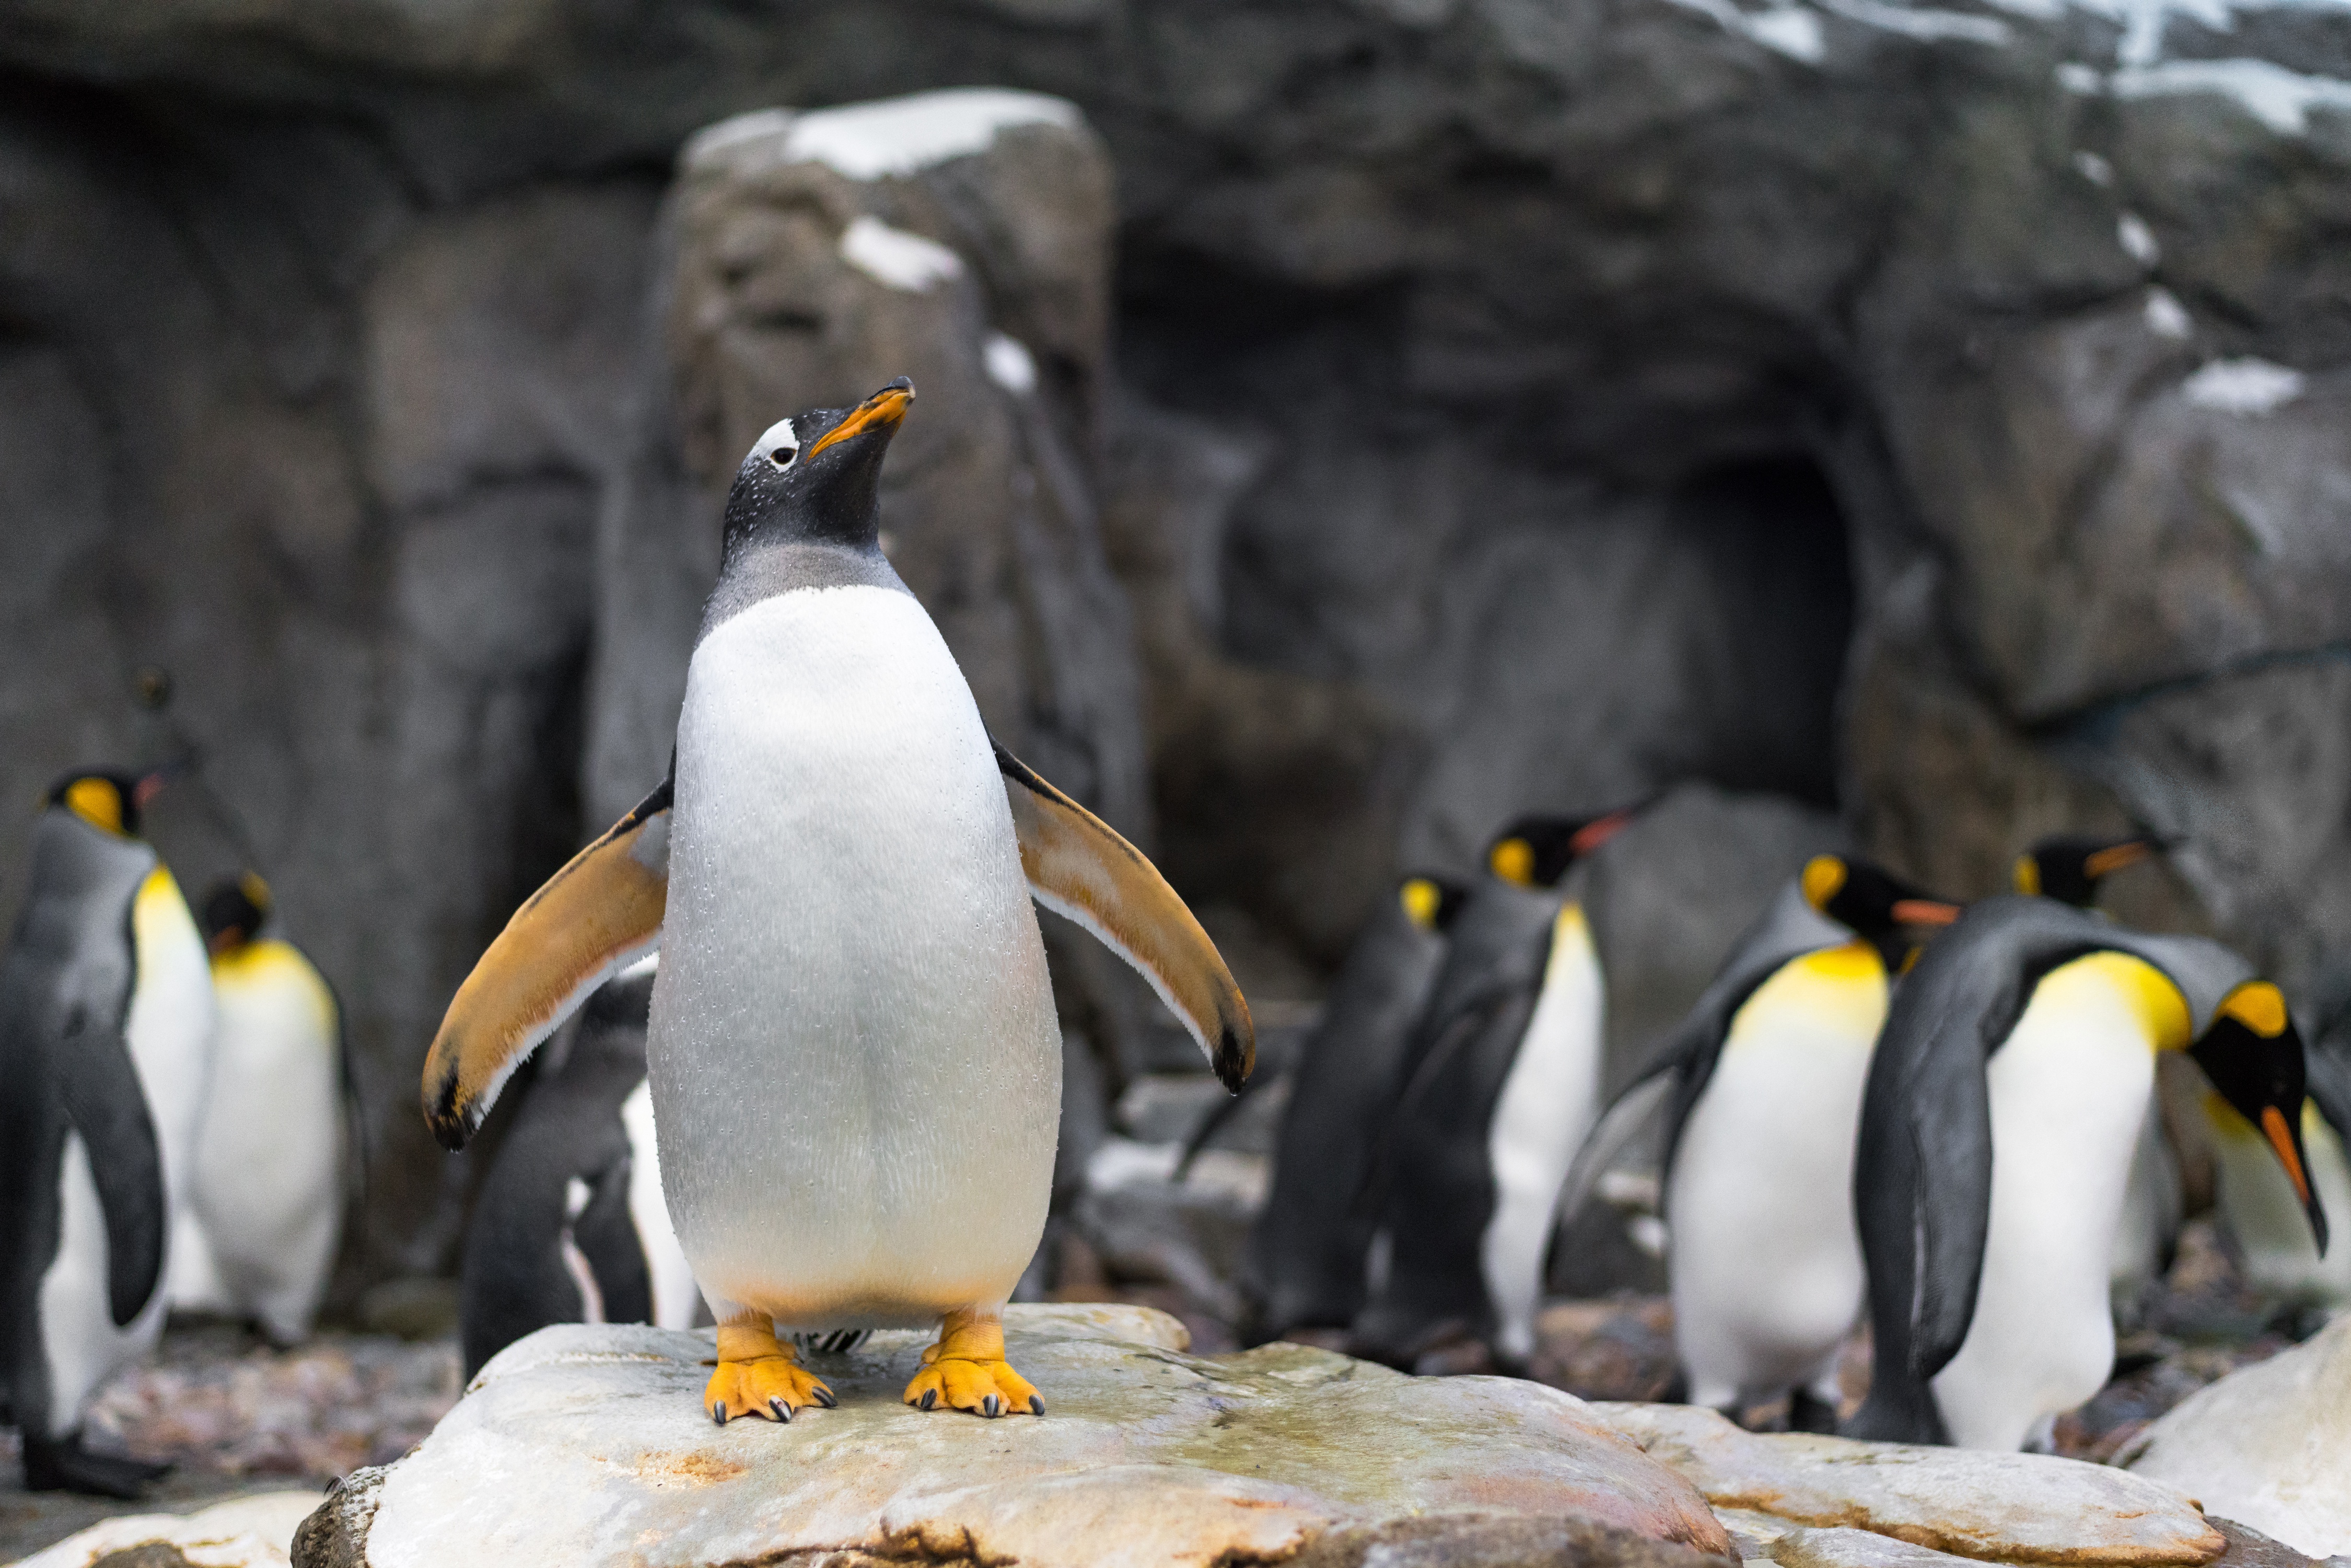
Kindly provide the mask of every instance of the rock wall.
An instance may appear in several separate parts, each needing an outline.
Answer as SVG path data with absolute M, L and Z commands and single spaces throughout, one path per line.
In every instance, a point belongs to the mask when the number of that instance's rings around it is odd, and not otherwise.
M 2122 913 L 2232 936 L 2307 999 L 2351 997 L 2351 19 L 2294 5 L 2205 14 L 1848 0 L 900 1 L 778 10 L 372 0 L 110 5 L 0 2 L 0 594 L 6 601 L 0 840 L 16 841 L 39 787 L 66 764 L 203 744 L 210 789 L 166 798 L 156 831 L 191 883 L 252 857 L 345 995 L 377 1152 L 362 1276 L 441 1261 L 465 1168 L 432 1155 L 411 1109 L 415 1064 L 447 993 L 520 894 L 655 776 L 703 584 L 716 475 L 768 417 L 910 368 L 925 396 L 888 500 L 893 546 L 1011 745 L 1153 843 L 1260 993 L 1306 986 L 1398 863 L 1459 864 L 1514 810 L 1600 808 L 1685 778 L 1840 813 L 1861 844 L 1956 895 L 1988 891 L 2034 832 L 2138 821 L 2183 837 L 2171 868 L 2117 881 Z M 812 120 L 727 118 L 977 81 L 1061 95 L 1087 121 L 1006 132 L 1001 154 L 895 174 L 780 153 Z M 860 269 L 840 242 L 864 219 L 951 252 L 960 269 L 911 293 Z M 1704 885 L 1712 831 L 1657 835 L 1656 886 Z M 160 718 L 132 700 L 141 667 L 168 668 L 178 695 Z M 1133 1006 L 1100 979 L 1070 999 L 1105 1017 Z M 1756 840 L 1787 847 L 1826 830 L 1802 814 Z

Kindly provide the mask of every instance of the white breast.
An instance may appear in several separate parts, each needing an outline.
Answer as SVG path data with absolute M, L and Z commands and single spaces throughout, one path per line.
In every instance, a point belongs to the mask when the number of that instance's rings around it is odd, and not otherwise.
M 1988 1237 L 1974 1319 L 1958 1354 L 1932 1382 L 1933 1392 L 1953 1441 L 1960 1447 L 2015 1450 L 2056 1415 L 2082 1404 L 2104 1385 L 2114 1358 L 2109 1276 L 2133 1156 L 2154 1088 L 2154 1055 L 2142 990 L 2128 968 L 2138 961 L 2104 953 L 2064 966 L 2043 978 L 2011 1036 L 1987 1066 L 1993 1156 Z
M 912 597 L 879 588 L 849 587 L 787 592 L 739 613 L 705 639 L 693 661 L 680 728 L 669 904 L 647 1051 L 664 1189 L 680 1242 L 707 1293 L 767 1310 L 789 1326 L 851 1327 L 927 1322 L 950 1308 L 1003 1299 L 1035 1250 L 1049 1196 L 1059 1108 L 1059 1041 L 1045 962 L 999 776 L 969 690 L 930 621 Z
M 170 1227 L 166 1292 L 191 1306 L 217 1303 L 220 1292 L 191 1197 L 200 1124 L 210 1086 L 217 1024 L 215 1001 L 206 948 L 185 901 L 170 873 L 159 865 L 141 886 L 131 909 L 136 975 L 124 1035 L 154 1123 L 164 1166 Z
M 1580 906 L 1571 901 L 1553 924 L 1552 942 L 1536 1006 L 1499 1095 L 1489 1129 L 1489 1157 L 1496 1185 L 1496 1207 L 1480 1243 L 1481 1268 L 1497 1317 L 1497 1343 L 1505 1354 L 1521 1361 L 1532 1353 L 1545 1257 L 1561 1186 L 1595 1114 L 1601 1063 L 1604 982 L 1586 919 Z
M 343 1123 L 335 1009 L 330 992 L 306 957 L 285 942 L 266 939 L 224 959 L 214 974 L 219 1011 L 218 1046 L 193 1165 L 193 1204 L 228 1310 L 258 1318 L 274 1337 L 287 1343 L 308 1334 L 334 1260 L 341 1207 Z
M 108 1239 L 103 1213 L 84 1143 L 78 1133 L 68 1132 L 61 1165 L 58 1250 L 43 1274 L 38 1293 L 42 1348 L 49 1376 L 48 1437 L 63 1437 L 78 1426 L 89 1397 L 112 1371 L 150 1353 L 160 1338 L 167 1308 L 166 1293 L 159 1288 L 127 1328 L 114 1327 L 109 1301 Z
M 1762 984 L 1736 1014 L 1716 1065 L 1684 1128 L 1669 1179 L 1670 1274 L 1677 1348 L 1689 1372 L 1693 1401 L 1720 1406 L 1740 1399 L 1764 1400 L 1828 1377 L 1838 1345 L 1859 1316 L 1865 1280 L 1852 1203 L 1854 1153 L 1864 1086 L 1888 1000 L 1885 970 L 1874 949 L 1856 941 L 1790 962 Z

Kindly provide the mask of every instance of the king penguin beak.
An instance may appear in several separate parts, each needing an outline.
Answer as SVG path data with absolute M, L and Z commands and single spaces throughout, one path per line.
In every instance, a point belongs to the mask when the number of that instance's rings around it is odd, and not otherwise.
M 1944 926 L 1956 923 L 1961 913 L 1961 906 L 1943 901 L 1914 898 L 1895 901 L 1891 908 L 1892 918 L 1898 924 Z
M 2260 1127 L 2279 1159 L 2304 1208 L 2310 1223 L 2319 1254 L 2324 1257 L 2329 1242 L 2329 1228 L 2324 1208 L 2309 1180 L 2299 1130 L 2282 1108 L 2273 1104 L 2261 1108 Z

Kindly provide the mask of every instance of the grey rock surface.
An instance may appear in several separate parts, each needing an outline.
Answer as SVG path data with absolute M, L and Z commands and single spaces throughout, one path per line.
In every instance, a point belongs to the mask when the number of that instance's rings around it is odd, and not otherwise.
M 2181 12 L 1718 0 L 883 0 L 846 14 L 420 0 L 0 2 L 0 280 L 1 647 L 0 845 L 63 766 L 201 741 L 223 810 L 168 798 L 156 831 L 192 885 L 251 857 L 345 998 L 376 1146 L 360 1278 L 441 1266 L 465 1184 L 409 1113 L 418 1056 L 454 984 L 519 897 L 659 770 L 696 599 L 715 565 L 710 465 L 779 411 L 913 369 L 925 398 L 889 502 L 893 541 L 1009 744 L 1151 843 L 1192 901 L 1326 968 L 1397 868 L 1455 867 L 1515 810 L 1597 809 L 1690 777 L 1838 812 L 1859 847 L 1956 897 L 1990 892 L 2036 832 L 2144 824 L 2188 836 L 2173 864 L 2116 879 L 2111 908 L 2237 941 L 2306 1002 L 2351 933 L 2345 668 L 2351 660 L 2351 457 L 2343 414 L 2351 344 L 2351 39 L 2330 10 L 2248 5 L 2224 28 Z M 904 175 L 737 163 L 790 128 L 685 144 L 729 117 L 977 82 L 1060 95 L 1086 116 Z M 946 246 L 962 275 L 907 294 L 845 265 L 834 242 L 860 217 Z M 1072 1027 L 1131 1042 L 1148 1004 L 1057 939 Z M 991 332 L 1027 345 L 1038 390 L 1016 396 L 986 376 Z M 168 728 L 130 700 L 145 664 L 178 677 Z
M 1720 1554 L 1727 1538 L 1691 1487 L 1615 1437 L 1571 1396 L 1506 1379 L 1457 1379 L 1431 1385 L 1302 1346 L 1277 1346 L 1221 1359 L 1186 1356 L 1182 1326 L 1145 1308 L 1012 1307 L 1007 1319 L 1008 1354 L 1046 1391 L 1049 1416 L 993 1421 L 913 1410 L 898 1400 L 925 1336 L 893 1332 L 820 1365 L 841 1405 L 804 1413 L 788 1426 L 747 1420 L 715 1428 L 698 1406 L 706 1339 L 644 1328 L 557 1326 L 517 1343 L 486 1366 L 457 1409 L 416 1452 L 384 1469 L 359 1473 L 303 1527 L 293 1559 L 305 1566 L 612 1562 L 717 1565 L 830 1552 L 850 1564 L 896 1559 L 1089 1564 L 1196 1564 L 1287 1558 L 1340 1531 L 1327 1562 L 1384 1561 L 1362 1536 L 1400 1525 L 1424 1547 L 1452 1515 L 1471 1533 L 1558 1522 L 1562 1516 L 1612 1528 L 1581 1536 L 1591 1560 L 1663 1568 L 1656 1543 Z M 1495 1552 L 1405 1559 L 1471 1564 L 1521 1561 Z

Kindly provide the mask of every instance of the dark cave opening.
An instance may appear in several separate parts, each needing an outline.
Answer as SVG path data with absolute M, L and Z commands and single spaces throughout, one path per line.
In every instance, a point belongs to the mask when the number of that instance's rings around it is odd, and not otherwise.
M 1698 471 L 1676 487 L 1669 501 L 1674 530 L 1708 562 L 1710 601 L 1689 608 L 1711 624 L 1691 628 L 1708 645 L 1702 672 L 1709 685 L 1710 724 L 1696 769 L 1725 788 L 1779 792 L 1825 807 L 1836 804 L 1836 708 L 1856 611 L 1846 520 L 1827 476 L 1808 455 L 1784 454 L 1723 463 Z

